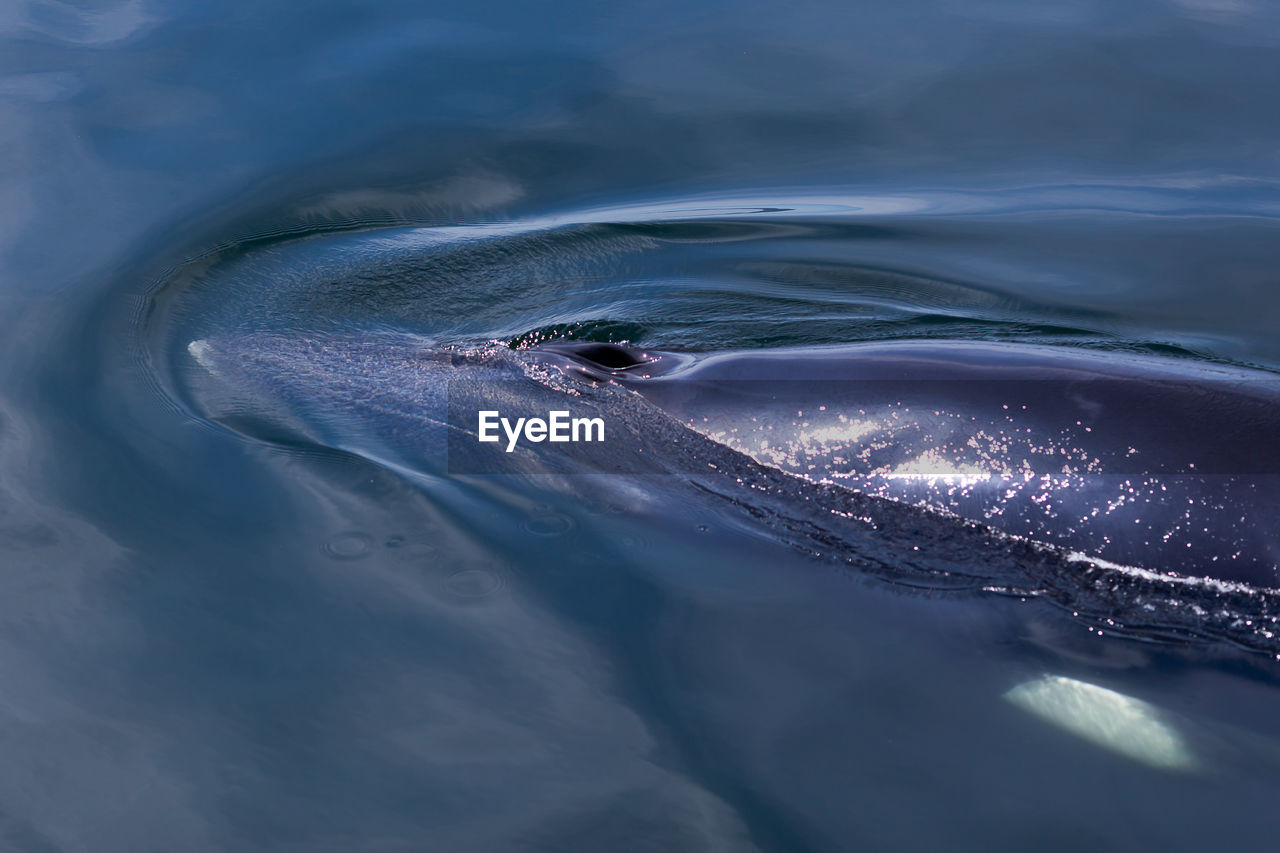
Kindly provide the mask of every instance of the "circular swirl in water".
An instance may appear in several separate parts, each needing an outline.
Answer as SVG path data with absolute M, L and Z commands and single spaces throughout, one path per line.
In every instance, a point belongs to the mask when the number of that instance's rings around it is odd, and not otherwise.
M 332 558 L 340 560 L 357 560 L 369 556 L 373 546 L 373 538 L 367 534 L 359 531 L 352 531 L 338 534 L 331 538 L 322 546 L 325 553 Z
M 537 536 L 549 538 L 564 536 L 573 530 L 576 525 L 570 516 L 561 513 L 546 511 L 526 520 L 522 525 L 525 530 Z

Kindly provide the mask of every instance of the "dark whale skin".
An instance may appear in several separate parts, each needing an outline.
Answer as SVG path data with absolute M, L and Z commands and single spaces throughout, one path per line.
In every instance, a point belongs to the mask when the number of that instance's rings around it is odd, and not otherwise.
M 1131 355 L 984 343 L 900 342 L 691 356 L 613 345 L 601 364 L 601 344 L 558 344 L 543 350 L 567 359 L 569 368 L 625 385 L 691 427 L 790 472 L 906 501 L 917 501 L 1011 532 L 1067 546 L 1119 562 L 1270 587 L 1280 586 L 1280 537 L 1270 520 L 1280 514 L 1280 379 L 1268 373 Z

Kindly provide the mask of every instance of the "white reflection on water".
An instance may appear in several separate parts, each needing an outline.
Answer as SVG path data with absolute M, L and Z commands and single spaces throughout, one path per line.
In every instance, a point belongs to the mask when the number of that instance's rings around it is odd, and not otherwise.
M 1057 727 L 1110 751 L 1140 763 L 1165 770 L 1188 771 L 1197 769 L 1200 764 L 1180 730 L 1172 724 L 1158 708 L 1142 700 L 1093 684 L 1062 676 L 1046 675 L 1039 679 L 1019 684 L 1004 695 L 1008 701 Z

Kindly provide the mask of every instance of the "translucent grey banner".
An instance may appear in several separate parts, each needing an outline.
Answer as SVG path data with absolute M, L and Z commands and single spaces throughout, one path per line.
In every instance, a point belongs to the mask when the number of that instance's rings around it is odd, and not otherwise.
M 454 473 L 536 473 L 540 468 L 561 473 L 640 473 L 704 471 L 713 454 L 705 439 L 757 461 L 816 477 L 1019 478 L 1068 473 L 1078 476 L 1270 475 L 1280 473 L 1280 381 L 1181 381 L 1078 378 L 1067 380 L 897 380 L 893 379 L 718 381 L 624 380 L 621 385 L 553 388 L 532 381 L 510 380 L 452 385 L 449 390 L 449 470 Z

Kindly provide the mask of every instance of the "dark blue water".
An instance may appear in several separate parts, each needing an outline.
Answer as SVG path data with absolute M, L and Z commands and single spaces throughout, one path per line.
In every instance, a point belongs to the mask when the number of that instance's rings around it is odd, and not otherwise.
M 0 10 L 0 846 L 19 851 L 1198 850 L 1273 844 L 1280 779 L 1280 545 L 1271 523 L 1280 504 L 1280 288 L 1280 11 L 1253 0 L 1086 2 L 424 4 L 13 2 Z M 604 418 L 610 441 L 597 448 L 480 445 L 473 420 L 485 405 L 528 416 L 562 406 Z M 619 342 L 630 363 L 589 346 Z

